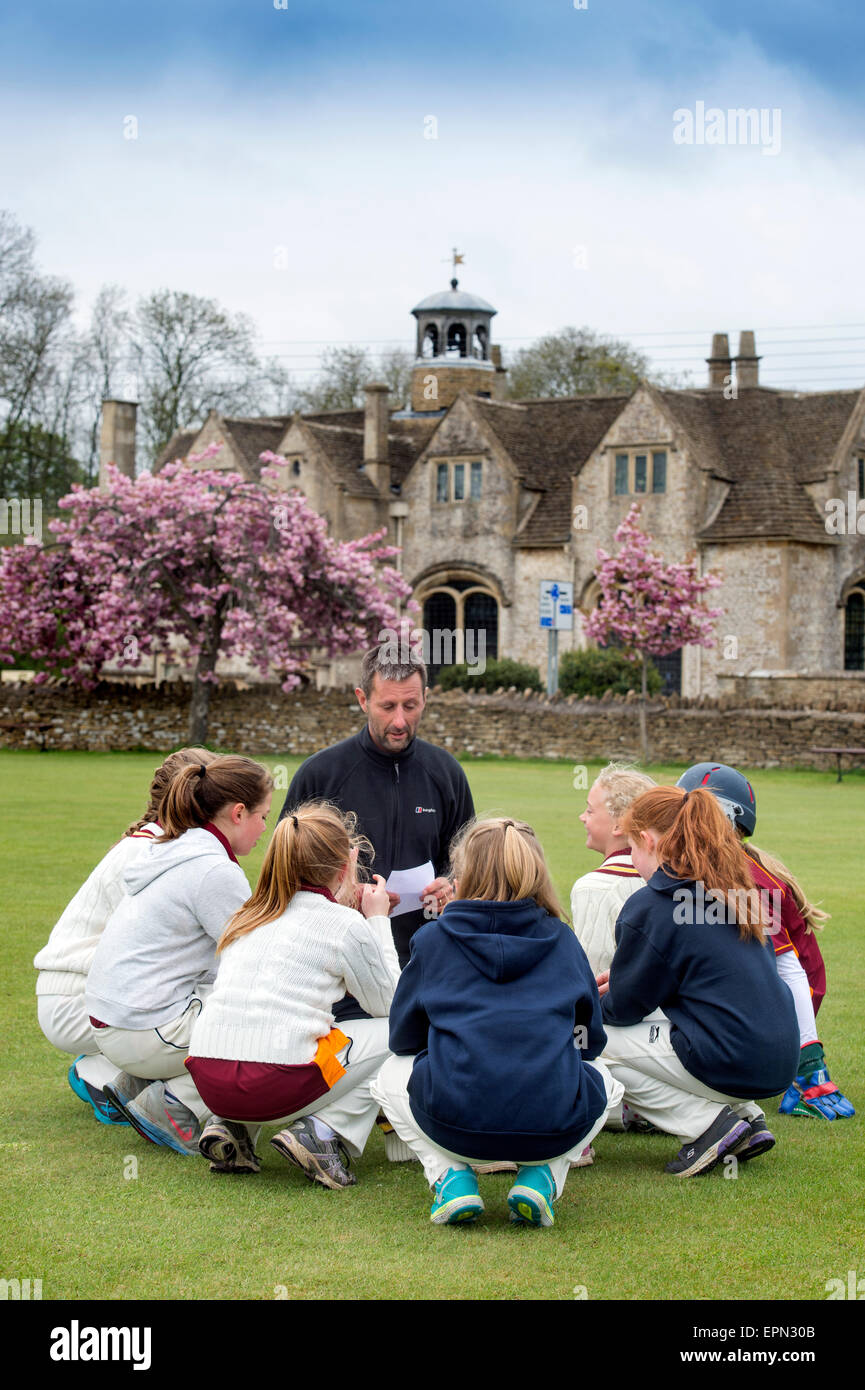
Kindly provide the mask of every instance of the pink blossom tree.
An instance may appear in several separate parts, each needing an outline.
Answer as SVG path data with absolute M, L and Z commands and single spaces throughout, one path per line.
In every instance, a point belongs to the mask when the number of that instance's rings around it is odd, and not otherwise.
M 27 658 L 37 669 L 37 683 L 55 676 L 92 689 L 106 663 L 134 667 L 141 657 L 160 653 L 184 664 L 192 678 L 188 738 L 192 744 L 206 741 L 210 697 L 218 659 L 242 655 L 264 675 L 275 673 L 286 692 L 296 687 L 314 651 L 331 656 L 356 651 L 399 622 L 398 607 L 411 588 L 389 561 L 397 551 L 377 544 L 383 531 L 347 543 L 335 541 L 301 494 L 276 488 L 285 460 L 268 454 L 260 485 L 234 473 L 188 467 L 179 460 L 154 475 L 145 473 L 132 482 L 111 468 L 106 490 L 77 488 L 59 503 L 70 517 L 48 524 L 53 538 L 46 544 L 32 540 L 5 549 L 0 557 L 0 664 Z M 190 459 L 200 462 L 216 449 Z
M 613 537 L 621 548 L 612 556 L 599 547 L 596 577 L 602 593 L 598 604 L 585 624 L 586 635 L 604 645 L 614 638 L 635 661 L 641 661 L 640 735 L 642 761 L 649 761 L 646 708 L 647 692 L 647 665 L 649 657 L 668 655 L 686 645 L 714 646 L 713 622 L 725 610 L 701 606 L 704 592 L 721 584 L 721 577 L 711 572 L 699 575 L 696 559 L 670 563 L 649 549 L 650 537 L 637 526 L 641 508 L 634 503 Z

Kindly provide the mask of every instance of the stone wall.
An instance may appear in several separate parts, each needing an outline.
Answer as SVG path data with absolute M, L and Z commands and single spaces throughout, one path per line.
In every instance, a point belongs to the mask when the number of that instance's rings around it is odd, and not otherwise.
M 457 754 L 565 759 L 576 764 L 610 758 L 635 760 L 639 757 L 638 706 L 632 697 L 589 700 L 530 698 L 513 691 L 489 696 L 452 692 L 431 694 L 422 727 L 423 736 Z M 649 705 L 649 733 L 652 761 L 682 763 L 712 758 L 749 767 L 802 766 L 829 768 L 835 760 L 809 752 L 812 745 L 865 747 L 865 712 L 748 706 L 730 695 L 715 701 L 656 700 Z M 22 684 L 0 686 L 0 747 L 60 749 L 172 749 L 185 741 L 188 687 L 175 684 L 141 688 L 104 684 L 88 693 Z M 308 689 L 288 697 L 274 686 L 222 691 L 213 697 L 209 744 L 248 755 L 307 755 L 360 729 L 362 720 L 352 692 Z

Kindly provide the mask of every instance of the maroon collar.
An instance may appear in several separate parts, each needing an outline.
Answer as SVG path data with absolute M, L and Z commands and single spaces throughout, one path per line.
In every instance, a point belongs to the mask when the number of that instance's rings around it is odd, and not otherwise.
M 230 858 L 233 862 L 238 863 L 238 861 L 229 842 L 223 833 L 216 827 L 212 823 L 208 822 L 202 828 L 208 831 L 216 837 L 225 849 Z
M 337 903 L 337 900 L 327 887 L 317 886 L 306 883 L 301 883 L 299 887 L 299 891 L 308 892 L 318 894 L 323 896 L 333 903 Z

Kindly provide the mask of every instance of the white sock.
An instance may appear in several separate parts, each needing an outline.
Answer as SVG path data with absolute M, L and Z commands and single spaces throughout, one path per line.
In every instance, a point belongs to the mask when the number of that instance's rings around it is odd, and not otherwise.
M 333 1129 L 314 1115 L 308 1117 L 317 1138 L 325 1142 L 336 1141 L 339 1137 Z

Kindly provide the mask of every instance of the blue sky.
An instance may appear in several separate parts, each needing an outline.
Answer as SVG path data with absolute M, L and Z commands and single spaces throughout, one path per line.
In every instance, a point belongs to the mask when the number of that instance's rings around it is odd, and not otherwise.
M 591 0 L 579 11 L 570 0 L 383 0 L 351 5 L 342 0 L 227 0 L 75 4 L 46 0 L 0 20 L 5 79 L 0 118 L 16 134 L 0 155 L 0 203 L 36 230 L 42 268 L 73 281 L 83 317 L 102 282 L 125 285 L 131 299 L 165 285 L 207 295 L 254 317 L 265 346 L 301 375 L 311 373 L 326 342 L 411 343 L 410 306 L 446 280 L 451 245 L 466 252 L 461 282 L 497 305 L 496 333 L 507 349 L 571 322 L 633 337 L 662 364 L 701 372 L 711 330 L 756 328 L 765 368 L 777 385 L 852 385 L 865 378 L 865 334 L 851 289 L 859 283 L 865 156 L 860 62 L 865 38 L 865 5 L 797 0 Z M 698 104 L 778 112 L 777 150 L 764 154 L 765 143 L 676 145 L 673 113 Z

